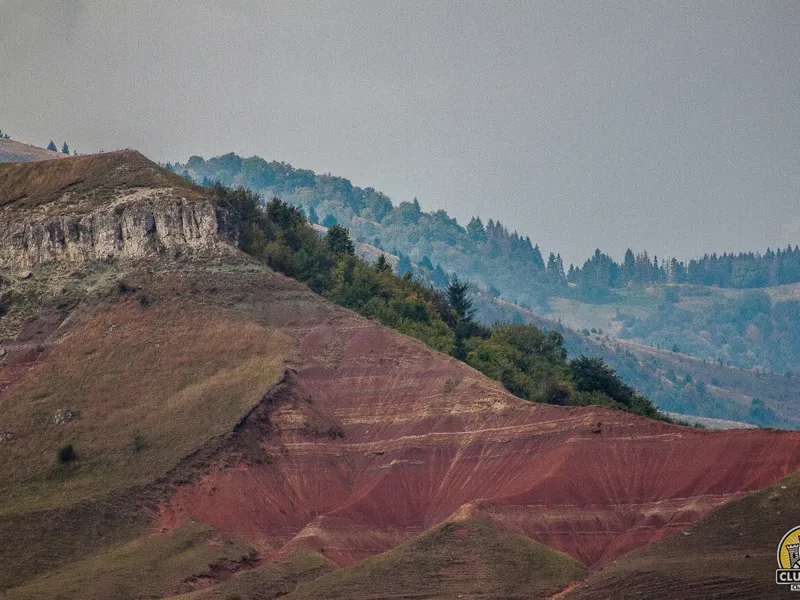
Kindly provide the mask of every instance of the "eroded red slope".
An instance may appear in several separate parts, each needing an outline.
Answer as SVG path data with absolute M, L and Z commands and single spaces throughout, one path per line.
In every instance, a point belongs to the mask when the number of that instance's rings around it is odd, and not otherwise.
M 669 425 L 599 408 L 565 408 L 522 402 L 466 366 L 384 328 L 356 318 L 330 318 L 343 313 L 333 309 L 300 327 L 287 314 L 278 325 L 298 338 L 302 352 L 296 369 L 272 392 L 239 433 L 240 442 L 215 458 L 206 476 L 179 487 L 161 510 L 160 523 L 166 528 L 188 516 L 209 524 L 230 536 L 255 544 L 267 557 L 309 545 L 342 565 L 387 550 L 453 515 L 486 515 L 503 527 L 570 554 L 587 565 L 595 565 L 689 525 L 729 499 L 766 486 L 800 466 L 800 433 L 757 430 L 713 432 Z

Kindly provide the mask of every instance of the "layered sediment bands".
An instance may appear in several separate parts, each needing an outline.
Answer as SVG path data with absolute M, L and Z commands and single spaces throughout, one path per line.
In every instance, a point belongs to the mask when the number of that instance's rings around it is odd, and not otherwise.
M 206 522 L 228 535 L 258 545 L 266 557 L 303 546 L 311 546 L 344 566 L 386 550 L 448 518 L 489 517 L 499 526 L 565 552 L 587 565 L 598 565 L 625 552 L 682 529 L 730 499 L 761 488 L 800 467 L 800 433 L 753 430 L 715 432 L 671 425 L 595 407 L 565 408 L 519 401 L 468 367 L 380 326 L 358 321 L 327 319 L 325 325 L 282 326 L 300 339 L 303 357 L 285 384 L 290 390 L 247 430 L 269 457 L 269 461 L 236 460 L 235 453 L 217 457 L 201 480 L 180 487 L 160 511 L 163 527 L 188 516 Z
M 218 245 L 216 216 L 212 204 L 206 200 L 186 199 L 170 189 L 141 189 L 121 195 L 114 201 L 86 214 L 61 214 L 53 216 L 28 212 L 16 218 L 10 213 L 0 226 L 0 268 L 12 269 L 31 268 L 43 263 L 56 261 L 81 262 L 114 258 L 139 258 L 149 255 L 210 248 Z

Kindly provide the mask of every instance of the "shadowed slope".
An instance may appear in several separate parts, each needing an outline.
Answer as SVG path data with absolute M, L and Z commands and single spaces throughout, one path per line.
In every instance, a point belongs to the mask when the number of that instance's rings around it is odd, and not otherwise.
M 60 600 L 64 598 L 80 598 L 84 600 L 133 600 L 145 597 L 160 597 L 166 590 L 187 588 L 197 579 L 205 576 L 212 569 L 246 561 L 253 550 L 245 545 L 220 542 L 211 528 L 197 524 L 188 524 L 168 535 L 146 535 L 111 549 L 104 553 L 88 557 L 61 570 L 50 573 L 25 586 L 10 591 L 4 598 L 11 600 Z
M 307 548 L 303 548 L 288 554 L 273 562 L 264 564 L 253 569 L 239 573 L 218 585 L 172 598 L 171 600 L 229 600 L 236 598 L 243 600 L 270 600 L 285 596 L 294 590 L 298 584 L 308 582 L 337 569 L 336 565 L 316 552 Z

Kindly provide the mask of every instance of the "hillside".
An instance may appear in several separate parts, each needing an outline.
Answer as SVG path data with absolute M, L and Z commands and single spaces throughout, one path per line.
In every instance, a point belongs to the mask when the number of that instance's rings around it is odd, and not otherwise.
M 59 158 L 63 158 L 67 155 L 57 152 L 52 152 L 48 150 L 9 139 L 0 137 L 0 163 L 30 162 L 50 160 Z
M 414 597 L 445 598 L 496 598 L 507 597 L 523 599 L 547 598 L 586 573 L 581 564 L 565 555 L 546 548 L 525 537 L 500 531 L 489 520 L 467 519 L 443 523 L 387 552 L 360 562 L 348 568 L 336 570 L 310 583 L 301 586 L 287 598 L 294 600 L 315 599 L 409 598 Z
M 472 281 L 489 297 L 497 296 L 575 331 L 602 331 L 601 336 L 633 342 L 609 351 L 609 347 L 590 350 L 614 366 L 630 384 L 644 392 L 664 410 L 770 426 L 795 427 L 796 404 L 787 414 L 780 406 L 798 400 L 778 378 L 800 372 L 800 310 L 795 292 L 800 274 L 800 249 L 705 257 L 687 264 L 663 260 L 657 266 L 646 253 L 626 256 L 620 265 L 599 251 L 580 268 L 566 273 L 557 253 L 545 258 L 532 240 L 493 220 L 485 223 L 475 219 L 463 227 L 443 211 L 423 212 L 417 202 L 395 203 L 374 188 L 359 188 L 344 178 L 293 167 L 287 164 L 229 154 L 206 160 L 196 156 L 168 167 L 198 182 L 221 181 L 229 185 L 246 185 L 268 197 L 276 195 L 303 208 L 312 219 L 329 224 L 337 222 L 349 228 L 358 240 L 399 255 L 399 271 L 410 270 L 441 288 L 450 272 Z M 678 373 L 663 355 L 638 348 L 647 345 L 741 370 L 738 374 L 727 368 L 711 375 L 705 367 L 695 374 L 692 367 Z M 491 324 L 498 310 L 479 311 L 479 318 Z M 631 361 L 648 364 L 645 378 L 632 367 Z M 749 373 L 750 369 L 774 373 L 765 379 Z M 784 284 L 758 290 L 749 288 L 776 283 Z M 690 375 L 692 381 L 681 382 L 681 375 Z M 572 344 L 570 350 L 579 351 L 582 345 Z
M 559 596 L 559 600 L 599 600 L 613 597 L 622 600 L 642 600 L 654 597 L 679 600 L 694 597 L 710 600 L 764 600 L 791 596 L 788 590 L 775 584 L 776 550 L 782 537 L 800 521 L 800 510 L 794 500 L 800 492 L 800 477 L 795 473 L 763 491 L 732 502 L 688 528 L 683 533 L 660 541 L 624 556 L 602 570 L 593 574 L 569 593 Z
M 616 370 L 620 377 L 651 399 L 661 410 L 679 414 L 678 419 L 693 421 L 695 417 L 737 421 L 756 426 L 796 429 L 800 427 L 798 384 L 798 375 L 746 370 L 714 361 L 702 360 L 684 353 L 651 346 L 611 336 L 609 330 L 593 328 L 596 333 L 584 327 L 584 332 L 567 326 L 564 321 L 544 317 L 533 311 L 501 300 L 478 295 L 479 312 L 485 319 L 532 323 L 544 329 L 557 331 L 564 336 L 565 346 L 571 355 L 585 355 L 601 358 Z M 583 320 L 576 325 L 586 325 Z
M 708 431 L 678 426 L 596 406 L 566 407 L 522 401 L 462 362 L 439 353 L 420 342 L 338 306 L 238 250 L 230 233 L 233 214 L 205 191 L 185 184 L 134 152 L 125 152 L 28 166 L 3 184 L 16 200 L 1 207 L 0 270 L 5 301 L 0 330 L 0 586 L 9 598 L 56 598 L 63 592 L 81 598 L 138 598 L 209 592 L 224 583 L 284 594 L 302 580 L 394 550 L 379 562 L 397 574 L 400 588 L 420 563 L 408 562 L 405 543 L 422 534 L 432 559 L 444 553 L 440 576 L 474 568 L 512 572 L 522 563 L 534 568 L 529 580 L 551 591 L 582 572 L 574 560 L 594 569 L 636 548 L 679 531 L 729 501 L 765 487 L 800 468 L 800 433 L 768 430 Z M 478 538 L 492 543 L 459 545 L 441 532 L 460 531 L 441 524 L 477 518 Z M 343 570 L 339 586 L 361 586 L 359 571 Z M 484 597 L 505 597 L 510 592 L 489 579 Z M 455 577 L 443 577 L 443 591 L 461 593 Z

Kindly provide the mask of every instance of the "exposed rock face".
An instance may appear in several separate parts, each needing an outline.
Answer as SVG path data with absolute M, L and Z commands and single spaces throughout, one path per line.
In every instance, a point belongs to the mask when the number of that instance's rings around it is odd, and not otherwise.
M 189 250 L 210 248 L 219 245 L 216 213 L 210 201 L 184 198 L 171 189 L 140 189 L 120 196 L 115 200 L 85 214 L 65 214 L 49 215 L 43 210 L 15 214 L 9 209 L 0 212 L 5 217 L 0 222 L 0 268 L 20 270 L 53 261 L 80 262 L 113 258 L 137 258 L 160 253 L 179 253 Z

